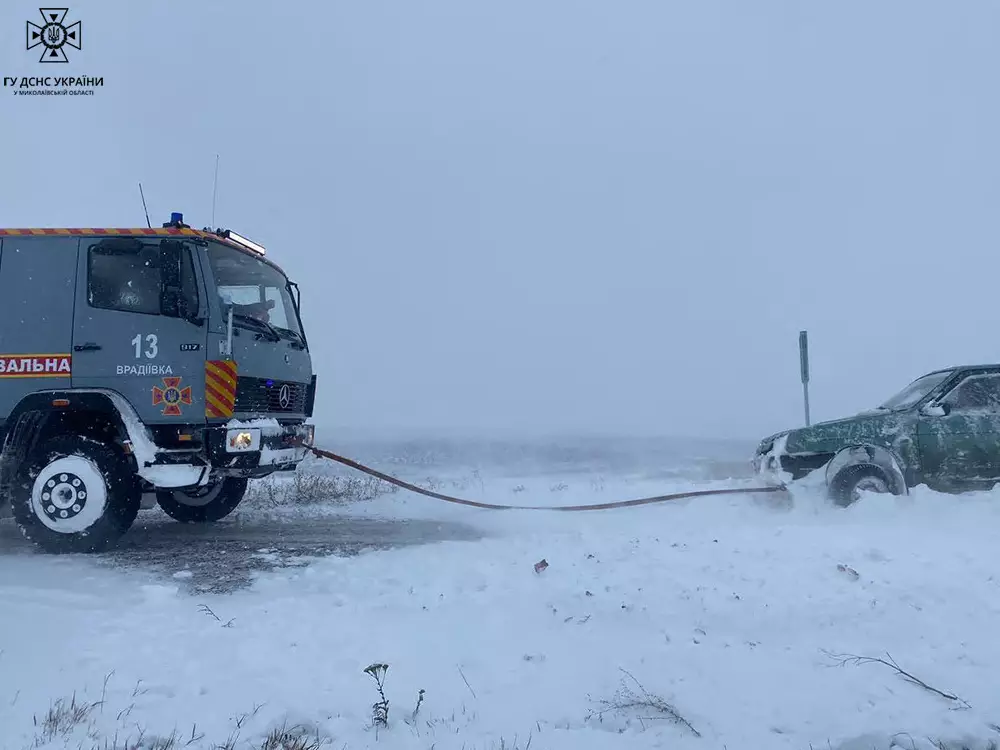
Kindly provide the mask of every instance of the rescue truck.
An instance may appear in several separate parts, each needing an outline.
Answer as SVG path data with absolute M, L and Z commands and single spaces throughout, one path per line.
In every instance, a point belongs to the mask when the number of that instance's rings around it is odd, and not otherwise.
M 230 514 L 245 496 L 249 480 L 296 469 L 312 443 L 316 378 L 302 321 L 299 290 L 259 244 L 230 230 L 193 229 L 175 212 L 161 228 L 115 229 L 0 229 L 0 293 L 4 314 L 0 330 L 0 510 L 5 503 L 23 535 L 46 552 L 100 552 L 116 544 L 133 524 L 140 509 L 158 506 L 175 520 L 188 523 L 214 522 Z

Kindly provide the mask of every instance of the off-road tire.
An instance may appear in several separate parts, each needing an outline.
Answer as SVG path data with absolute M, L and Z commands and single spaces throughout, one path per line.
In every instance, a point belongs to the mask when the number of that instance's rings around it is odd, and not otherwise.
M 160 490 L 156 492 L 157 501 L 162 510 L 175 520 L 184 523 L 210 523 L 220 520 L 233 512 L 243 499 L 247 490 L 248 482 L 247 478 L 225 477 L 195 491 L 191 492 L 177 490 L 171 491 Z
M 46 552 L 57 554 L 101 552 L 111 547 L 129 530 L 137 516 L 141 499 L 141 487 L 124 450 L 118 446 L 78 435 L 59 435 L 48 440 L 34 449 L 19 468 L 12 484 L 11 511 L 16 523 L 24 537 Z
M 857 494 L 861 489 L 890 494 L 897 494 L 892 480 L 883 468 L 875 464 L 861 463 L 847 466 L 838 472 L 829 484 L 828 494 L 833 503 L 840 507 L 848 507 L 853 504 L 859 499 Z

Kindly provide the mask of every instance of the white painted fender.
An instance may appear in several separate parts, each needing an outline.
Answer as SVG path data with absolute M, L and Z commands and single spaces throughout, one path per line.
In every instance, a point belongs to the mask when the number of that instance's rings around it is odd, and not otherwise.
M 156 455 L 161 452 L 152 439 L 148 430 L 129 401 L 117 392 L 109 389 L 73 389 L 77 393 L 95 393 L 107 397 L 118 412 L 127 433 L 129 442 L 136 460 L 138 475 L 157 488 L 183 487 L 207 484 L 210 474 L 203 466 L 189 465 L 153 465 Z
M 846 447 L 840 450 L 826 465 L 826 482 L 829 487 L 833 478 L 843 469 L 849 466 L 868 463 L 876 465 L 883 469 L 890 478 L 899 494 L 909 494 L 899 460 L 891 451 L 883 447 L 863 444 Z

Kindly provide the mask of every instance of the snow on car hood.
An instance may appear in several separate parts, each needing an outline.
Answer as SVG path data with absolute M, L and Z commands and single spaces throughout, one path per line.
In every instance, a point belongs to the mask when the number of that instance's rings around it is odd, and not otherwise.
M 834 452 L 847 445 L 865 443 L 889 447 L 894 444 L 910 419 L 907 414 L 880 410 L 861 413 L 850 417 L 817 423 L 810 426 L 789 431 L 786 449 L 787 453 L 817 453 Z

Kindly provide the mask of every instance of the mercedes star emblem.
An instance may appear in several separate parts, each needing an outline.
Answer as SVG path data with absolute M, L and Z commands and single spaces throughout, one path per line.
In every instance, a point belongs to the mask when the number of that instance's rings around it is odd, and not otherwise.
M 280 389 L 279 394 L 279 403 L 282 409 L 288 408 L 290 401 L 290 390 L 288 384 L 283 384 Z

